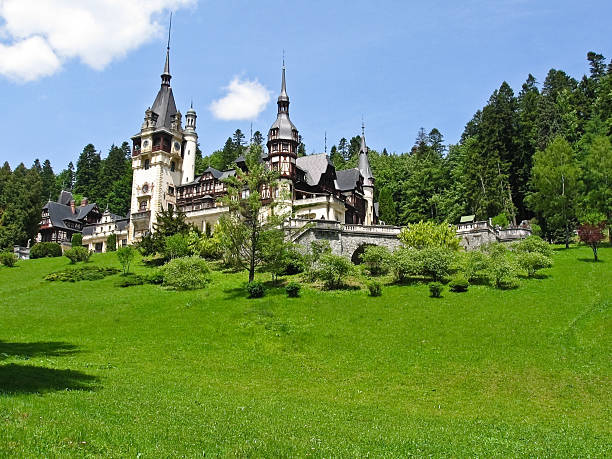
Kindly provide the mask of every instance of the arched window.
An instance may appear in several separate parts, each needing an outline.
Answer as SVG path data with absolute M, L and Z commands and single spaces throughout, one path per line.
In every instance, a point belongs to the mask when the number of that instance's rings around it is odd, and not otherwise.
M 141 201 L 139 206 L 139 210 L 144 211 L 146 211 L 147 207 L 147 201 L 143 201 L 145 200 Z

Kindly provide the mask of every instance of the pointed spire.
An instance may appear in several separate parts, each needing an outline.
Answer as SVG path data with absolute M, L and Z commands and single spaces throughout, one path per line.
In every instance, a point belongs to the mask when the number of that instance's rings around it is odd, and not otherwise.
M 165 62 L 163 74 L 161 76 L 162 82 L 162 86 L 167 85 L 165 86 L 170 86 L 171 74 L 170 76 L 169 63 L 170 41 L 171 34 L 172 16 L 172 12 L 170 15 L 170 19 L 168 31 L 168 37 L 166 57 Z
M 368 148 L 366 144 L 365 137 L 365 125 L 362 118 L 362 130 L 360 150 L 359 155 L 358 168 L 360 172 L 364 179 L 364 186 L 373 186 L 374 182 L 374 178 L 370 166 L 367 153 L 368 153 Z

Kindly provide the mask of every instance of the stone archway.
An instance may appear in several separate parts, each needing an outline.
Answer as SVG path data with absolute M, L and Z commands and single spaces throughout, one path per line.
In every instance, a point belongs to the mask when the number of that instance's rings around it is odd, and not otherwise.
M 351 257 L 351 260 L 353 264 L 358 265 L 362 263 L 361 258 L 361 256 L 364 252 L 367 247 L 376 246 L 376 244 L 366 242 L 359 245 L 355 251 L 353 253 Z

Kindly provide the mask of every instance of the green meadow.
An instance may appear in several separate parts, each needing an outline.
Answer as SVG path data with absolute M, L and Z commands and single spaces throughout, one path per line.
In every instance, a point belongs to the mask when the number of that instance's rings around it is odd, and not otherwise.
M 271 289 L 263 299 L 246 299 L 243 286 L 248 274 L 215 271 L 207 289 L 188 292 L 169 291 L 153 285 L 116 288 L 118 274 L 101 280 L 70 283 L 44 281 L 44 275 L 68 267 L 67 258 L 22 261 L 14 268 L 0 267 L 0 457 L 260 457 L 299 456 L 332 457 L 469 456 L 611 457 L 612 453 L 611 405 L 612 361 L 612 247 L 600 249 L 601 262 L 593 263 L 589 247 L 555 250 L 553 266 L 539 279 L 521 279 L 520 289 L 507 291 L 472 285 L 467 293 L 444 292 L 442 299 L 429 298 L 427 285 L 385 285 L 382 297 L 369 298 L 365 289 L 326 292 L 304 287 L 300 298 L 289 299 L 282 288 Z M 91 265 L 120 267 L 114 254 L 93 255 Z M 135 272 L 148 270 L 137 262 Z

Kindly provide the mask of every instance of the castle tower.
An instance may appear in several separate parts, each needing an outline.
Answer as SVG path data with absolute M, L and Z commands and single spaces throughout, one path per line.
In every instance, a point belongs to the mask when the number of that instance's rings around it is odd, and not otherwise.
M 192 104 L 186 115 L 186 124 L 183 131 L 184 141 L 182 152 L 183 163 L 183 167 L 181 183 L 184 185 L 195 178 L 195 162 L 197 145 L 196 120 L 197 116 Z
M 277 102 L 278 107 L 277 118 L 269 130 L 267 146 L 268 150 L 268 159 L 270 168 L 279 172 L 280 176 L 280 188 L 279 192 L 285 196 L 277 196 L 288 200 L 292 200 L 293 192 L 293 184 L 296 174 L 296 166 L 297 150 L 299 142 L 299 137 L 298 130 L 289 118 L 289 109 L 290 101 L 286 89 L 285 66 L 283 61 L 281 89 Z
M 362 131 L 358 167 L 360 173 L 364 180 L 363 189 L 366 202 L 365 225 L 371 225 L 375 223 L 374 204 L 374 178 L 370 166 L 367 153 L 368 153 L 368 148 L 365 139 L 365 130 L 362 122 Z
M 161 78 L 161 85 L 152 106 L 145 111 L 145 117 L 140 132 L 132 137 L 133 143 L 132 159 L 133 179 L 131 203 L 131 214 L 128 238 L 129 243 L 137 241 L 153 229 L 159 212 L 176 208 L 175 190 L 177 186 L 194 178 L 195 156 L 197 137 L 195 130 L 196 113 L 192 108 L 187 115 L 188 125 L 184 131 L 182 127 L 182 115 L 177 109 L 170 83 L 171 79 L 169 60 L 170 42 L 170 30 L 164 68 Z

